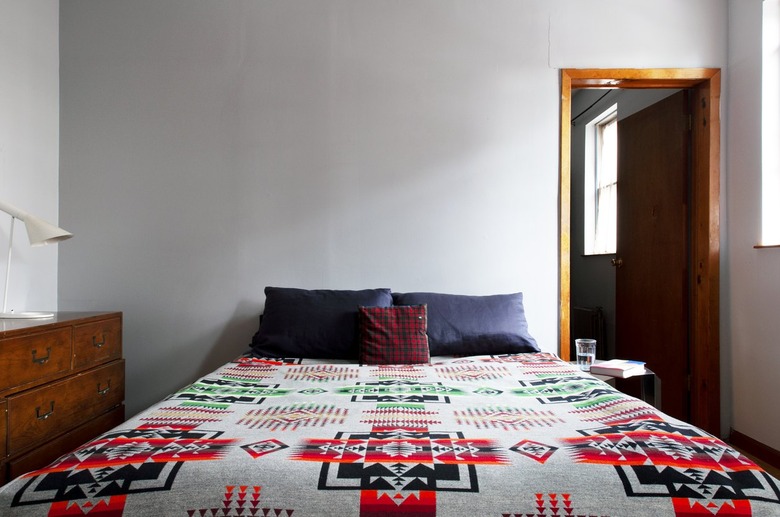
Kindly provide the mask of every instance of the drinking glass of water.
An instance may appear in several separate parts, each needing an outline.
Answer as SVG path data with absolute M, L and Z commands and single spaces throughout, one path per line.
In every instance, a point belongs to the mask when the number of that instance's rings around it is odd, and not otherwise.
M 596 351 L 596 345 L 597 343 L 595 339 L 576 339 L 575 342 L 576 346 L 577 362 L 578 367 L 583 371 L 589 372 L 592 365 L 595 359 Z

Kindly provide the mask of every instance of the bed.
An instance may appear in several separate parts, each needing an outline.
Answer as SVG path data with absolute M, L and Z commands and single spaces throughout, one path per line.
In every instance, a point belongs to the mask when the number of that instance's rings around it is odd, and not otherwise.
M 398 295 L 387 290 L 323 291 L 267 288 L 265 314 L 249 351 L 46 467 L 22 476 L 0 489 L 0 516 L 360 516 L 692 516 L 696 515 L 761 516 L 780 515 L 780 482 L 724 442 L 689 424 L 667 416 L 539 348 L 528 332 L 520 293 L 479 298 L 416 292 Z

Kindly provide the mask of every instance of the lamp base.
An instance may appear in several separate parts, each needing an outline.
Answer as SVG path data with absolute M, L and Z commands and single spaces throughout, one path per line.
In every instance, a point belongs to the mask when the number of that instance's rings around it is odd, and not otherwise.
M 40 312 L 36 311 L 34 312 L 30 311 L 28 312 L 14 312 L 0 313 L 0 319 L 41 319 L 52 318 L 55 314 L 51 312 Z

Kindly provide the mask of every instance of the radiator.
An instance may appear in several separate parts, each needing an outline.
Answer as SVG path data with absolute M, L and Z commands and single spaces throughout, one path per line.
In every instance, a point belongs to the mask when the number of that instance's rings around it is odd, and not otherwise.
M 582 338 L 587 338 L 596 339 L 597 343 L 596 357 L 600 359 L 606 358 L 607 345 L 606 340 L 606 327 L 604 313 L 601 307 L 590 308 L 580 307 L 572 307 L 570 317 L 571 345 L 571 357 L 576 357 L 575 343 L 575 339 Z

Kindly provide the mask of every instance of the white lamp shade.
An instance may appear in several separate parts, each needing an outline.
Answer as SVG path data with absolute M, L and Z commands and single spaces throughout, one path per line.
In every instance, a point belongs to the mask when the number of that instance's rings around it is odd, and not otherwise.
M 29 242 L 31 246 L 38 246 L 53 243 L 72 237 L 71 233 L 66 231 L 24 211 L 6 202 L 0 201 L 0 210 L 24 222 L 27 230 Z
M 24 221 L 27 230 L 29 241 L 31 246 L 38 246 L 58 242 L 72 237 L 71 233 L 36 217 L 26 214 Z

